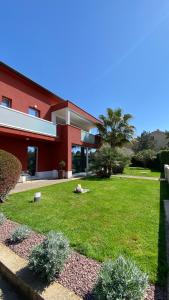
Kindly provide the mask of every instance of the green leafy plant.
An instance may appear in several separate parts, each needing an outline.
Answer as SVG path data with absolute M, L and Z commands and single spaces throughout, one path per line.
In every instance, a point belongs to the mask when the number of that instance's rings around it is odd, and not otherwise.
M 3 150 L 0 150 L 0 202 L 4 202 L 10 190 L 14 188 L 19 178 L 21 171 L 21 164 L 19 160 L 13 155 Z
M 31 231 L 29 227 L 25 225 L 21 225 L 17 227 L 13 232 L 10 239 L 12 243 L 13 242 L 14 243 L 23 241 L 25 239 L 30 235 Z
M 121 173 L 122 173 L 125 166 L 129 163 L 130 159 L 130 158 L 127 153 L 126 155 L 122 150 L 117 148 L 113 149 L 112 149 L 110 145 L 106 144 L 103 145 L 103 146 L 94 153 L 92 159 L 90 163 L 90 170 L 96 173 L 98 176 L 103 177 L 107 177 L 109 178 L 112 174 Z
M 0 225 L 2 225 L 6 220 L 6 216 L 2 213 L 0 213 Z
M 50 282 L 54 279 L 56 275 L 58 275 L 62 268 L 70 252 L 69 243 L 69 242 L 64 236 L 62 233 L 59 233 L 52 231 L 48 233 L 48 234 L 44 241 L 33 249 L 31 254 L 29 258 L 29 268 L 39 275 L 42 279 L 48 282 Z
M 160 161 L 160 165 L 161 171 L 164 171 L 164 165 L 167 164 L 169 165 L 169 150 L 161 150 L 158 154 L 158 155 Z
M 146 168 L 150 167 L 150 169 L 153 165 L 153 161 L 156 159 L 156 155 L 155 151 L 154 151 L 150 149 L 146 149 L 148 150 L 144 150 L 140 151 L 133 156 L 132 159 L 132 164 L 133 166 L 137 166 Z
M 155 141 L 153 135 L 152 136 L 151 132 L 148 132 L 144 130 L 141 134 L 140 136 L 139 136 L 135 139 L 134 140 L 132 144 L 132 147 L 135 152 L 139 152 L 145 150 L 155 150 Z
M 62 160 L 59 162 L 59 166 L 60 170 L 63 170 L 65 168 L 66 164 L 64 160 Z
M 134 126 L 129 124 L 130 120 L 132 119 L 132 115 L 130 114 L 123 114 L 122 109 L 119 108 L 114 110 L 110 108 L 107 108 L 107 112 L 106 116 L 102 115 L 98 116 L 102 122 L 97 124 L 97 127 L 103 143 L 107 143 L 112 147 L 110 148 L 121 147 L 126 143 L 128 143 L 131 139 L 133 137 L 135 128 Z
M 96 286 L 94 290 L 95 299 L 102 300 L 127 300 L 125 299 L 132 300 L 142 300 L 146 289 L 148 285 L 148 278 L 146 274 L 142 273 L 135 263 L 128 259 L 124 259 L 121 255 L 117 260 L 113 261 L 109 261 L 104 263 L 101 269 L 98 280 Z

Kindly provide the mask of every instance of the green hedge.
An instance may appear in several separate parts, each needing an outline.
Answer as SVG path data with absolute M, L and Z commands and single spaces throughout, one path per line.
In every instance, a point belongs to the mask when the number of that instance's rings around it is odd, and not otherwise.
M 14 188 L 19 178 L 21 171 L 22 167 L 20 162 L 15 156 L 10 153 L 0 149 L 0 202 L 4 202 L 10 190 Z
M 164 171 L 164 165 L 167 164 L 169 165 L 169 150 L 161 150 L 157 155 L 158 158 L 160 162 L 160 167 L 161 171 Z

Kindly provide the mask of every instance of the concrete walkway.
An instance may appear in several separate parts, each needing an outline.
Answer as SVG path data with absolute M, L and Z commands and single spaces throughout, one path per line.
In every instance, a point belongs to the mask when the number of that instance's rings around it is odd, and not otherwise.
M 21 192 L 33 189 L 42 188 L 40 187 L 48 186 L 56 184 L 70 181 L 75 180 L 82 178 L 83 177 L 73 177 L 75 178 L 65 179 L 50 179 L 36 180 L 28 181 L 24 183 L 18 183 L 13 190 L 11 190 L 10 194 Z M 164 180 L 157 177 L 152 177 L 138 176 L 128 175 L 118 174 L 116 175 L 112 175 L 111 177 L 125 178 L 138 179 L 154 180 L 156 181 L 160 180 Z
M 36 180 L 28 181 L 24 183 L 18 183 L 13 190 L 11 190 L 10 194 L 16 193 L 39 188 L 46 186 L 48 186 L 65 182 L 68 182 L 74 180 L 80 179 L 80 177 L 73 177 L 75 178 L 65 179 L 50 179 Z
M 161 180 L 159 177 L 153 177 L 139 176 L 130 175 L 116 174 L 118 175 L 112 175 L 111 177 L 127 178 L 135 179 L 139 179 L 152 180 L 158 181 Z

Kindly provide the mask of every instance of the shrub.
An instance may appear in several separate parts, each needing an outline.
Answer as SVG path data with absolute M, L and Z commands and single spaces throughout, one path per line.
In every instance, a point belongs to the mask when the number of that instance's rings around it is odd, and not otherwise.
M 113 165 L 112 170 L 112 174 L 122 174 L 124 170 L 125 164 L 119 162 L 119 163 Z
M 154 151 L 149 149 L 147 150 L 143 150 L 139 152 L 132 157 L 132 165 L 136 167 L 142 167 L 146 168 L 147 167 L 151 167 L 153 159 L 154 160 L 156 156 L 156 155 Z
M 0 202 L 4 202 L 9 191 L 14 188 L 19 178 L 21 171 L 21 164 L 19 160 L 13 155 L 3 150 L 0 150 Z
M 169 150 L 162 150 L 158 153 L 158 157 L 160 161 L 160 165 L 161 171 L 164 171 L 164 166 L 165 164 L 169 164 Z
M 105 262 L 102 267 L 99 276 L 94 292 L 95 299 L 104 300 L 108 299 L 115 300 L 124 300 L 128 299 L 137 300 L 141 300 L 144 295 L 146 289 L 148 285 L 148 279 L 147 275 L 141 272 L 134 262 L 133 262 L 128 259 L 124 259 L 121 255 L 117 260 L 113 261 Z
M 108 145 L 104 145 L 94 153 L 93 156 L 92 160 L 90 164 L 90 170 L 95 172 L 98 176 L 103 177 L 109 177 L 113 174 L 115 174 L 119 172 L 123 172 L 123 170 L 125 166 L 129 161 L 129 155 L 124 153 L 125 152 L 121 150 L 123 149 L 115 148 L 117 149 L 113 149 Z
M 6 220 L 6 216 L 2 213 L 0 213 L 0 225 L 2 225 Z
M 36 273 L 44 280 L 48 282 L 51 282 L 59 273 L 63 267 L 64 263 L 68 256 L 70 251 L 69 244 L 68 240 L 66 239 L 62 233 L 59 233 L 51 231 L 48 234 L 44 241 L 33 249 L 31 254 L 29 258 L 29 265 L 30 269 L 34 271 Z
M 20 242 L 27 238 L 30 235 L 31 231 L 28 226 L 24 225 L 21 225 L 17 227 L 13 232 L 10 239 L 12 243 L 13 242 L 16 243 L 16 242 Z

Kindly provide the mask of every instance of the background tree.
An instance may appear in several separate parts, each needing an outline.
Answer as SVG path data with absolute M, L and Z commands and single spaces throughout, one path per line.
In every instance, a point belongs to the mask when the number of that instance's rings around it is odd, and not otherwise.
M 151 168 L 153 164 L 153 162 L 156 158 L 156 154 L 154 150 L 149 149 L 145 149 L 145 150 L 140 151 L 135 154 L 132 158 L 132 164 L 133 166 L 137 166 L 147 168 Z
M 168 142 L 167 144 L 169 148 L 169 131 L 165 131 L 166 138 Z
M 97 126 L 100 135 L 103 143 L 105 142 L 109 144 L 112 148 L 118 147 L 122 147 L 125 143 L 129 142 L 132 138 L 134 133 L 135 127 L 129 124 L 130 120 L 132 119 L 132 115 L 130 114 L 124 114 L 122 113 L 122 109 L 116 109 L 114 110 L 110 108 L 107 109 L 107 116 L 101 115 L 98 117 L 102 120 L 102 124 L 98 123 Z
M 151 134 L 150 132 L 144 131 L 143 131 L 140 136 L 139 136 L 134 140 L 133 144 L 133 148 L 134 152 L 139 152 L 143 150 L 150 150 L 148 149 L 154 150 L 155 148 L 155 143 L 154 138 Z

